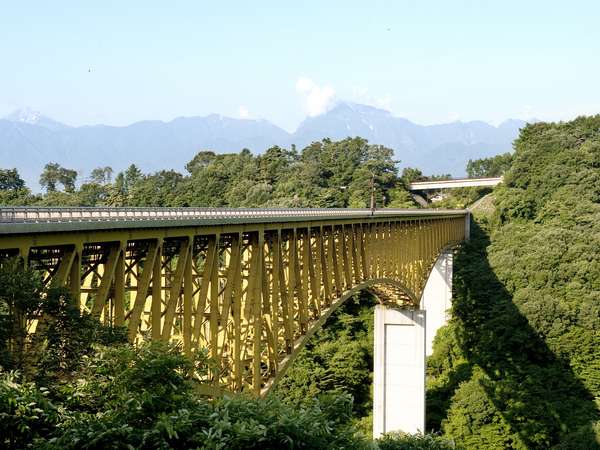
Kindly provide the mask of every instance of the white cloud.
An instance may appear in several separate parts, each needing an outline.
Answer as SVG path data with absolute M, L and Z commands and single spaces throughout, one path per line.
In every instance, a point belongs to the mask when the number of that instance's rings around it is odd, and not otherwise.
M 311 79 L 304 77 L 300 77 L 296 83 L 296 91 L 303 96 L 304 107 L 309 117 L 313 117 L 321 114 L 327 111 L 333 104 L 335 97 L 335 91 L 331 86 L 327 85 L 319 86 Z
M 244 119 L 248 119 L 250 118 L 250 114 L 248 109 L 246 106 L 242 105 L 238 107 L 238 114 L 240 118 Z

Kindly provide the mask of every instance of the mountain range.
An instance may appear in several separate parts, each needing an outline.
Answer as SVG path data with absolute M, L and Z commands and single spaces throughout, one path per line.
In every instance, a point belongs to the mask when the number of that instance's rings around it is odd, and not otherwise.
M 17 168 L 30 187 L 36 192 L 39 188 L 37 181 L 44 165 L 49 162 L 57 162 L 80 173 L 80 179 L 97 166 L 111 166 L 116 172 L 135 162 L 144 172 L 166 169 L 183 170 L 184 165 L 200 150 L 212 150 L 219 153 L 238 152 L 245 147 L 258 154 L 273 145 L 303 147 L 314 141 L 328 137 L 335 140 L 356 136 L 364 137 L 371 143 L 384 145 L 393 149 L 401 167 L 418 167 L 426 174 L 449 173 L 455 176 L 464 175 L 467 160 L 485 157 L 512 150 L 512 142 L 526 122 L 519 120 L 507 120 L 497 127 L 481 121 L 457 122 L 435 125 L 419 125 L 381 109 L 355 103 L 341 102 L 322 115 L 306 118 L 292 134 L 266 120 L 239 119 L 213 114 L 203 117 L 181 117 L 168 122 L 152 120 L 138 122 L 123 127 L 102 125 L 71 127 L 29 109 L 19 110 L 0 120 L 0 168 Z

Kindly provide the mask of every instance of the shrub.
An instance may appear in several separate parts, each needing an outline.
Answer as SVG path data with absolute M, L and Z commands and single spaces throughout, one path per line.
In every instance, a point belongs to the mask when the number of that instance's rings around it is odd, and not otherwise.
M 452 441 L 433 434 L 422 435 L 420 434 L 413 435 L 404 433 L 389 433 L 377 440 L 377 444 L 380 450 L 453 450 L 457 448 Z

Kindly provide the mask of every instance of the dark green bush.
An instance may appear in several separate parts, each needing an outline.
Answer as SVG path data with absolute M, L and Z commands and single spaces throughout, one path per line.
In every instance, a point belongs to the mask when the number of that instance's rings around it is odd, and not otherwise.
M 62 418 L 58 408 L 48 400 L 48 389 L 40 389 L 33 383 L 22 380 L 18 373 L 14 372 L 0 372 L 0 448 L 26 448 L 35 439 L 51 435 Z
M 369 448 L 370 444 L 356 433 L 350 423 L 352 412 L 352 398 L 346 394 L 325 394 L 301 406 L 284 403 L 275 397 L 259 398 L 241 395 L 210 400 L 195 393 L 197 371 L 205 371 L 210 362 L 201 354 L 198 361 L 192 361 L 172 346 L 154 343 L 145 345 L 138 349 L 125 345 L 102 348 L 83 358 L 82 366 L 71 383 L 54 384 L 51 391 L 29 382 L 21 382 L 15 374 L 5 372 L 0 375 L 0 431 L 5 448 L 71 449 L 190 448 L 322 449 Z
M 413 435 L 402 433 L 388 433 L 376 441 L 380 450 L 453 450 L 457 448 L 452 441 L 436 435 L 421 435 L 419 434 Z

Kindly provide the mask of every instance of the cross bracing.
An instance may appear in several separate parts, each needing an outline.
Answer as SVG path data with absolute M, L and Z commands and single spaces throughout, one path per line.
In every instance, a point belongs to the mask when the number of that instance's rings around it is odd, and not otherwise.
M 282 375 L 304 343 L 345 300 L 363 289 L 371 290 L 384 303 L 417 307 L 428 275 L 439 254 L 468 237 L 468 213 L 464 211 L 376 210 L 279 210 L 157 209 L 52 209 L 0 208 L 0 256 L 20 255 L 29 266 L 40 271 L 46 284 L 67 287 L 82 309 L 105 323 L 125 327 L 132 343 L 148 339 L 178 342 L 187 353 L 205 347 L 219 370 L 205 374 L 205 382 L 218 390 L 266 392 Z M 32 337 L 43 324 L 41 319 L 30 330 Z M 142 210 L 146 215 L 136 216 Z

